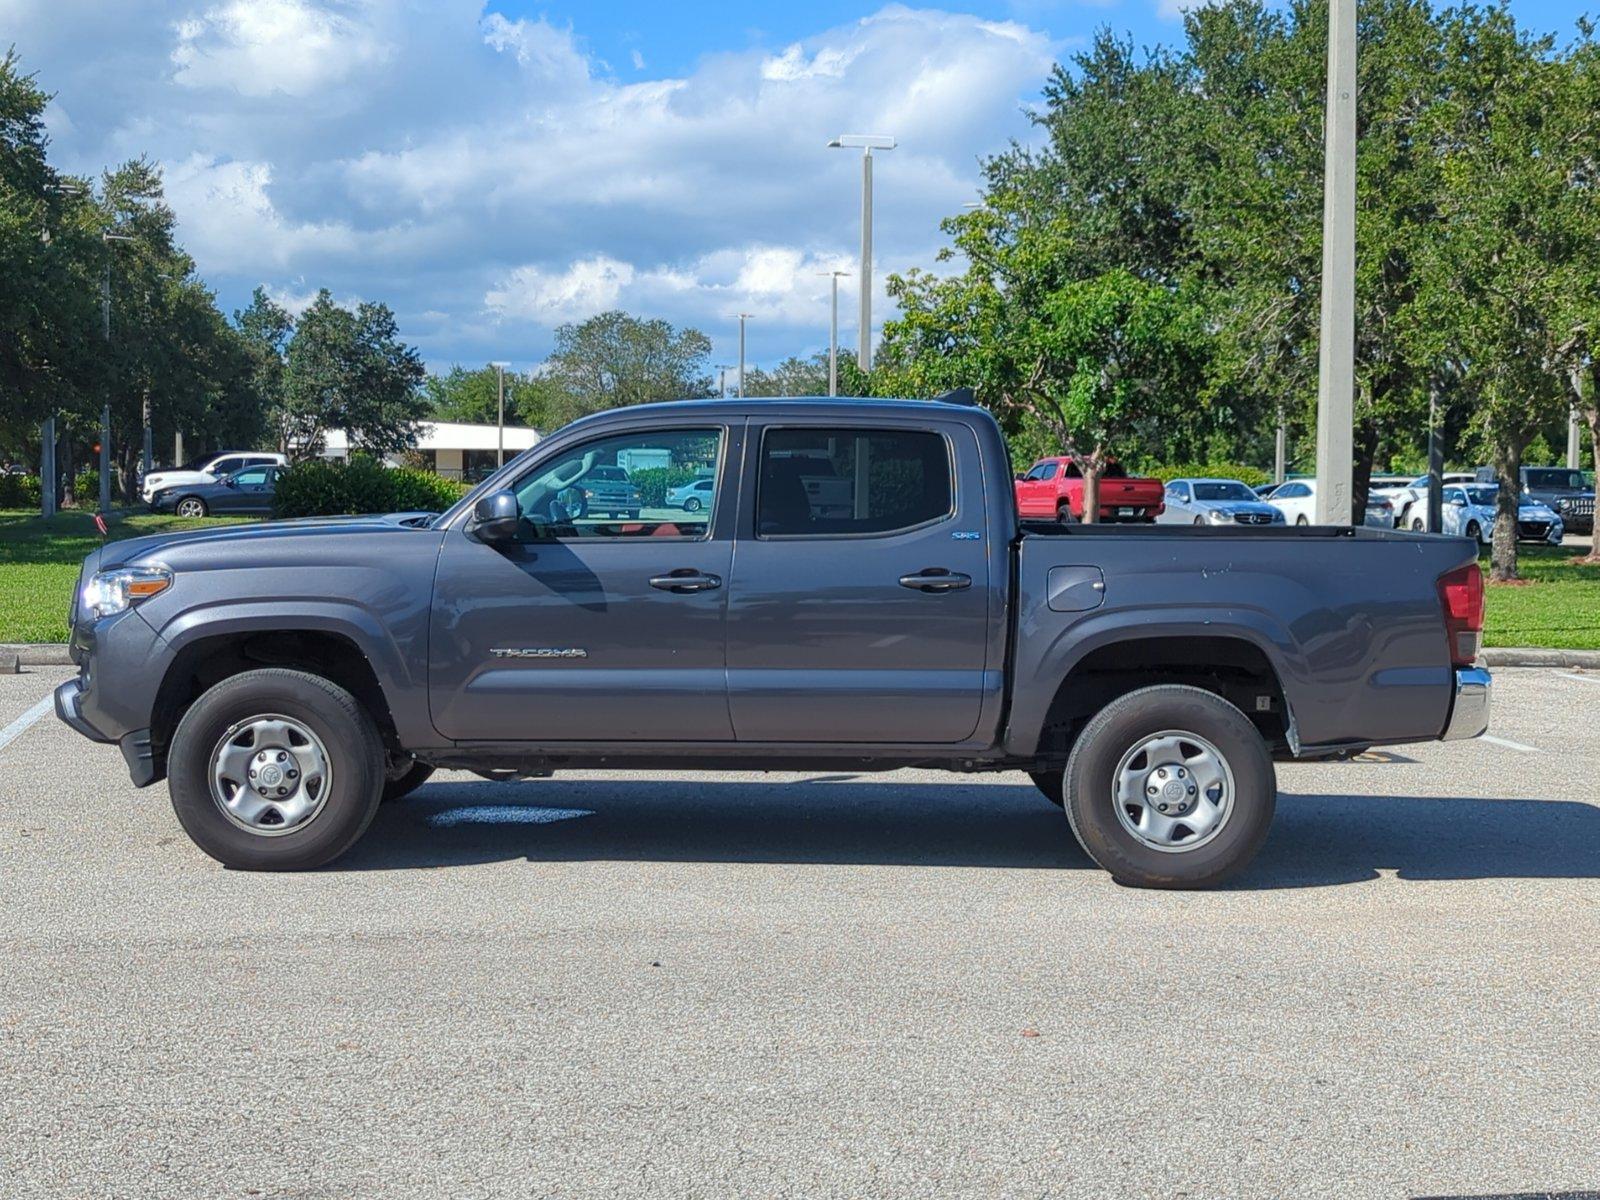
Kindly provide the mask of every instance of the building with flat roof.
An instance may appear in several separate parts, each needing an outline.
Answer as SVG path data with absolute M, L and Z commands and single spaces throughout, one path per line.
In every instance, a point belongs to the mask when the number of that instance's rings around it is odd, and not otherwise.
M 491 424 L 470 424 L 440 421 L 423 423 L 414 452 L 421 459 L 425 467 L 447 478 L 474 480 L 496 467 L 499 427 Z M 539 443 L 543 435 L 533 428 L 507 425 L 504 429 L 504 450 L 507 460 Z M 331 430 L 326 436 L 323 457 L 343 460 L 349 456 L 348 438 L 344 430 Z

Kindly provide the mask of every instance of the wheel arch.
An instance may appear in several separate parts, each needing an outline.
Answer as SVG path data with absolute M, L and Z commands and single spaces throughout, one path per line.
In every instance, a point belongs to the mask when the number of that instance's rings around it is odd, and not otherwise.
M 1054 767 L 1064 764 L 1079 734 L 1091 718 L 1108 704 L 1133 691 L 1157 684 L 1183 684 L 1207 690 L 1236 705 L 1259 730 L 1271 749 L 1293 748 L 1298 740 L 1288 692 L 1269 640 L 1250 630 L 1238 629 L 1198 635 L 1187 632 L 1140 633 L 1131 630 L 1087 642 L 1054 669 L 1055 684 L 1042 706 L 1037 702 L 1027 715 L 1014 709 L 1006 737 L 1008 753 Z

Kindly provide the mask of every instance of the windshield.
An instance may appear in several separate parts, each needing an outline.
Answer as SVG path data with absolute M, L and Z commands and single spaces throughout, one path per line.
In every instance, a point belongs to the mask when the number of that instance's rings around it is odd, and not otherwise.
M 1217 482 L 1196 482 L 1193 486 L 1195 498 L 1201 501 L 1254 501 L 1258 498 L 1245 484 L 1232 481 L 1219 481 Z
M 611 467 L 601 466 L 592 468 L 587 474 L 585 478 L 591 480 L 627 482 L 629 477 L 621 467 Z
M 1530 468 L 1525 471 L 1526 487 L 1543 489 L 1565 489 L 1582 490 L 1585 486 L 1582 472 L 1570 469 Z
M 1491 506 L 1495 504 L 1498 490 L 1498 486 L 1479 486 L 1464 488 L 1469 503 L 1475 506 Z

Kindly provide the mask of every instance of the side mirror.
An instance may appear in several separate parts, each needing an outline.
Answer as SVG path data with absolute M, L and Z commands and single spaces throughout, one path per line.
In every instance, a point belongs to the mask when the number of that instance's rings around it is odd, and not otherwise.
M 230 476 L 222 480 L 225 486 L 236 489 L 239 485 L 235 478 Z
M 511 490 L 502 489 L 479 498 L 474 504 L 471 531 L 479 540 L 489 544 L 503 544 L 515 540 L 520 527 L 520 513 L 517 498 Z
M 1018 473 L 1014 475 L 1014 481 L 1026 481 L 1026 475 L 1022 473 Z

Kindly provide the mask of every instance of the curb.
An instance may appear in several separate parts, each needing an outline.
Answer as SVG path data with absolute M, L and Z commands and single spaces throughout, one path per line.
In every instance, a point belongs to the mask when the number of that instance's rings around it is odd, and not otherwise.
M 1488 667 L 1526 667 L 1571 668 L 1600 670 L 1600 651 L 1505 647 L 1481 649 L 1479 658 Z
M 24 643 L 18 644 L 0 643 L 0 674 L 12 673 L 18 668 L 28 666 L 68 666 L 73 665 L 65 643 Z

